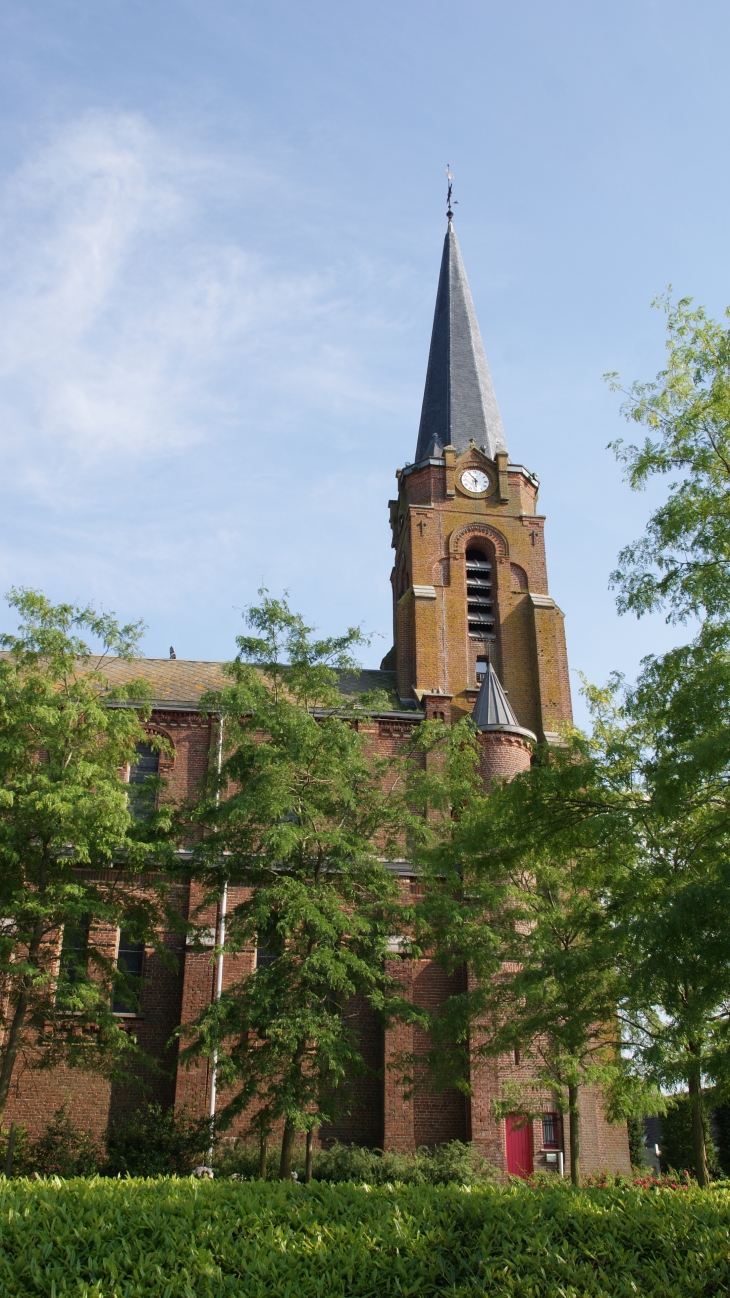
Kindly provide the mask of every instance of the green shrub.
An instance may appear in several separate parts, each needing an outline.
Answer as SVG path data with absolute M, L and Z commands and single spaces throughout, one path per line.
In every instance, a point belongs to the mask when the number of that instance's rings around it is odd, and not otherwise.
M 685 1093 L 673 1097 L 671 1106 L 660 1120 L 661 1139 L 660 1148 L 661 1152 L 660 1163 L 662 1172 L 677 1172 L 694 1167 L 692 1140 L 690 1096 Z M 706 1134 L 706 1149 L 708 1166 L 711 1174 L 716 1177 L 722 1173 L 711 1134 L 711 1125 L 708 1105 L 706 1098 L 704 1102 Z
M 209 1129 L 206 1121 L 193 1120 L 184 1113 L 176 1113 L 172 1108 L 164 1110 L 159 1103 L 151 1103 L 137 1110 L 111 1128 L 107 1138 L 107 1159 L 103 1170 L 108 1176 L 125 1175 L 145 1177 L 174 1174 L 187 1175 L 202 1161 L 209 1141 Z
M 630 1117 L 627 1121 L 628 1136 L 630 1159 L 632 1167 L 639 1169 L 645 1168 L 647 1164 L 643 1121 L 640 1117 Z
M 335 1142 L 329 1149 L 315 1151 L 313 1159 L 313 1179 L 320 1182 L 380 1185 L 391 1183 L 414 1185 L 458 1184 L 469 1185 L 494 1176 L 495 1172 L 469 1146 L 457 1140 L 438 1147 L 433 1152 L 424 1147 L 413 1153 L 375 1150 Z M 214 1163 L 217 1176 L 223 1177 L 235 1174 L 246 1179 L 258 1179 L 259 1153 L 258 1144 L 237 1142 L 217 1149 Z M 267 1155 L 267 1180 L 278 1177 L 279 1155 L 276 1145 L 273 1141 Z M 297 1149 L 293 1166 L 300 1180 L 304 1177 L 304 1145 Z
M 55 1114 L 42 1136 L 35 1141 L 30 1139 L 26 1130 L 21 1127 L 16 1132 L 12 1173 L 14 1177 L 36 1174 L 42 1176 L 56 1175 L 62 1177 L 94 1176 L 100 1169 L 104 1161 L 103 1147 L 91 1133 L 77 1127 L 71 1118 L 67 1106 L 62 1106 Z M 8 1144 L 9 1132 L 3 1132 L 0 1144 L 0 1170 L 4 1170 Z
M 318 1150 L 313 1160 L 312 1175 L 315 1181 L 329 1181 L 333 1184 L 352 1180 L 361 1185 L 382 1185 L 387 1181 L 407 1181 L 412 1179 L 409 1175 L 409 1164 L 416 1162 L 416 1158 L 394 1153 L 383 1155 L 382 1150 L 362 1149 L 356 1145 L 341 1145 L 336 1141 L 327 1149 Z M 387 1174 L 400 1170 L 401 1176 Z
M 717 1158 L 723 1176 L 730 1177 L 730 1104 L 724 1103 L 715 1107 L 712 1114 L 714 1131 L 717 1141 Z
M 470 1185 L 486 1180 L 494 1180 L 499 1178 L 499 1172 L 477 1153 L 471 1145 L 456 1140 L 439 1146 L 432 1151 L 424 1151 L 427 1157 L 423 1158 L 422 1164 L 427 1183 L 432 1185 L 451 1184 Z
M 433 1152 L 424 1147 L 413 1153 L 394 1151 L 369 1150 L 335 1143 L 330 1149 L 318 1152 L 314 1159 L 313 1176 L 315 1180 L 334 1183 L 351 1182 L 378 1185 L 393 1183 L 408 1185 L 433 1185 L 454 1183 L 468 1186 L 495 1174 L 470 1146 L 457 1140 L 437 1147 Z
M 11 1176 L 26 1176 L 32 1173 L 34 1169 L 30 1154 L 32 1146 L 26 1127 L 18 1125 L 16 1129 L 13 1158 L 12 1171 Z M 4 1171 L 6 1164 L 10 1132 L 9 1128 L 0 1131 L 0 1172 Z
M 0 1182 L 0 1291 L 4 1298 L 280 1298 L 438 1298 L 712 1298 L 730 1292 L 730 1191 L 724 1188 L 638 1189 L 630 1186 L 576 1191 L 563 1181 L 538 1189 L 523 1185 L 365 1187 L 344 1185 L 178 1180 L 101 1180 Z
M 246 1180 L 257 1179 L 259 1175 L 259 1143 L 239 1140 L 230 1142 L 222 1140 L 216 1145 L 213 1162 L 216 1176 L 225 1178 L 234 1174 Z M 271 1141 L 267 1150 L 267 1179 L 277 1179 L 279 1164 L 279 1149 L 275 1141 Z M 298 1159 L 295 1155 L 293 1165 L 299 1176 L 303 1176 L 304 1153 Z

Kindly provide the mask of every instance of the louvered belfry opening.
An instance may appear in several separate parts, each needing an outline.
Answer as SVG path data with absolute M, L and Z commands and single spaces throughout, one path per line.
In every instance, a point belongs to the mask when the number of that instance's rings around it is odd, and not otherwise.
M 468 628 L 470 638 L 485 641 L 492 641 L 495 637 L 495 623 L 492 578 L 492 565 L 482 552 L 470 547 L 466 552 L 466 573 Z

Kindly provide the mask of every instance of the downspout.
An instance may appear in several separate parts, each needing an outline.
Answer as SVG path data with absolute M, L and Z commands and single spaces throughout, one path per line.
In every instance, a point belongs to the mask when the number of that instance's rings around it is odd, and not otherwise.
M 445 565 L 443 558 L 443 517 L 441 511 L 438 511 L 439 535 L 439 561 L 442 567 L 441 576 L 442 581 L 441 588 L 441 611 L 442 687 L 445 693 L 449 692 L 448 656 L 447 647 L 446 620 L 445 578 L 447 575 L 450 584 L 450 554 L 446 557 Z M 443 572 L 446 565 L 447 572 Z
M 225 943 L 228 881 L 224 879 L 219 908 L 216 942 L 218 949 L 214 994 L 214 1001 L 219 1003 L 222 993 L 223 971 L 224 956 L 223 949 Z M 210 1093 L 209 1113 L 210 1145 L 208 1153 L 208 1165 L 212 1168 L 217 1092 L 217 1072 L 218 1052 L 216 1047 L 213 1053 Z M 221 713 L 219 720 L 218 734 L 217 767 L 218 783 L 215 796 L 216 808 L 220 801 L 220 779 L 222 764 L 223 730 L 224 721 Z

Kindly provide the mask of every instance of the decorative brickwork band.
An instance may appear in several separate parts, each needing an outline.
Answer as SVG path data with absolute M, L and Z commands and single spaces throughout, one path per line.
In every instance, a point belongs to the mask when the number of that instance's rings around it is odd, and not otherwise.
M 494 547 L 496 558 L 506 558 L 509 553 L 508 543 L 503 534 L 494 527 L 482 522 L 471 522 L 452 533 L 450 539 L 450 549 L 452 553 L 465 549 L 468 542 L 476 536 L 483 537 L 489 540 Z

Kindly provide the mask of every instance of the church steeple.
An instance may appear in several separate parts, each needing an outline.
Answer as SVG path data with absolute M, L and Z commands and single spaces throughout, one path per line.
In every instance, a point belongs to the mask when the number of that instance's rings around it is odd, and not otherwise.
M 452 445 L 457 454 L 464 452 L 472 440 L 494 461 L 497 452 L 507 450 L 505 437 L 470 291 L 456 235 L 449 219 L 442 257 L 421 418 L 415 459 L 416 463 L 430 456 L 441 456 L 443 446 Z
M 536 513 L 538 479 L 523 466 L 511 464 L 457 240 L 450 220 L 442 260 L 416 461 L 397 470 L 398 498 L 390 502 L 392 541 L 396 554 L 393 572 L 394 654 L 384 661 L 396 667 L 398 695 L 405 705 L 414 699 L 428 715 L 453 721 L 474 711 L 485 780 L 505 776 L 506 765 L 515 773 L 514 761 L 530 763 L 532 738 L 554 739 L 571 715 L 569 681 L 562 615 L 548 592 L 543 517 Z

